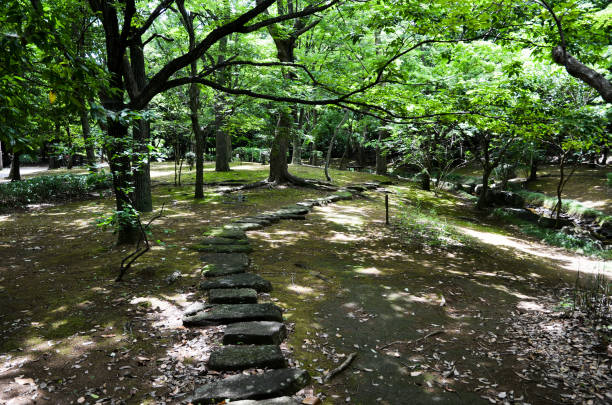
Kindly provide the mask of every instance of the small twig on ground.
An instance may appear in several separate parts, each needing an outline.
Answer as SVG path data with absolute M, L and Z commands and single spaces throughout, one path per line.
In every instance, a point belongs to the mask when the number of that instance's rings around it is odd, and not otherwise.
M 414 344 L 422 340 L 435 336 L 439 334 L 445 333 L 445 331 L 443 330 L 436 330 L 424 336 L 413 341 L 394 341 L 378 347 L 378 350 L 381 350 L 393 345 L 398 344 Z
M 323 378 L 324 383 L 326 383 L 334 377 L 340 373 L 347 368 L 354 359 L 358 353 L 354 352 L 348 356 L 348 357 L 340 366 L 332 370 L 324 376 L 324 380 Z

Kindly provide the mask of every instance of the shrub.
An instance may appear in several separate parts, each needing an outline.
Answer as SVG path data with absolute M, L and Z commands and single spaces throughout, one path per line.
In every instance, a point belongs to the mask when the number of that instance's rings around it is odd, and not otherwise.
M 48 202 L 60 200 L 67 200 L 77 198 L 82 198 L 88 193 L 97 189 L 107 189 L 111 187 L 112 183 L 112 176 L 102 171 L 98 173 L 92 173 L 85 175 L 76 175 L 70 174 L 42 176 L 36 177 L 22 181 L 0 184 L 0 210 L 5 210 L 24 208 L 29 204 Z
M 562 199 L 562 211 L 567 214 L 581 218 L 595 218 L 600 225 L 604 223 L 612 220 L 612 218 L 602 212 L 585 206 L 575 200 L 567 199 Z M 532 192 L 523 190 L 516 192 L 525 199 L 526 203 L 551 209 L 557 204 L 557 197 L 551 197 L 541 193 Z

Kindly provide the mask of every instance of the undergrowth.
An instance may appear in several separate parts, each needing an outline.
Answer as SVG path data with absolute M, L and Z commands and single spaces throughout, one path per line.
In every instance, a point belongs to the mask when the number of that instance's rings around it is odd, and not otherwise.
M 437 215 L 436 210 L 432 208 L 428 209 L 423 208 L 419 202 L 414 205 L 410 205 L 400 202 L 399 207 L 400 212 L 396 220 L 396 225 L 403 234 L 412 241 L 416 240 L 428 246 L 445 246 L 460 245 L 466 241 L 466 237 L 459 232 L 455 227 L 451 225 L 442 217 Z
M 607 173 L 607 185 L 610 187 L 612 187 L 612 171 L 611 173 Z
M 603 250 L 596 244 L 589 240 L 580 238 L 574 235 L 565 233 L 560 230 L 545 228 L 518 218 L 500 208 L 493 210 L 493 215 L 507 222 L 518 226 L 519 230 L 526 234 L 537 238 L 544 243 L 554 246 L 561 247 L 571 251 L 575 251 L 590 256 L 600 257 L 607 260 L 612 259 L 612 251 Z
M 94 190 L 105 189 L 109 189 L 112 184 L 112 176 L 103 171 L 98 173 L 92 173 L 85 175 L 77 175 L 71 174 L 40 176 L 21 181 L 0 184 L 0 210 L 5 211 L 13 209 L 20 209 L 24 208 L 29 204 L 43 203 L 61 200 L 66 200 L 85 197 L 86 194 Z
M 612 218 L 602 212 L 585 206 L 575 200 L 567 199 L 562 199 L 562 211 L 569 215 L 581 218 L 594 218 L 600 225 L 606 222 L 611 222 Z M 557 198 L 548 196 L 544 194 L 540 193 L 522 190 L 517 193 L 525 199 L 525 201 L 529 204 L 541 206 L 548 209 L 553 209 L 557 202 Z

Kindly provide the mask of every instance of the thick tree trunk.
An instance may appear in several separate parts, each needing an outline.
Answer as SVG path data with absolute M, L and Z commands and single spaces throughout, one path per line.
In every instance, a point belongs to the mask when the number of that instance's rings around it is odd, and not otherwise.
M 218 172 L 226 172 L 230 171 L 230 167 L 229 163 L 230 159 L 230 150 L 232 144 L 228 145 L 228 137 L 226 133 L 221 129 L 221 125 L 222 119 L 218 117 L 217 122 L 219 125 L 216 130 L 215 138 L 216 140 L 216 159 L 215 170 Z
M 150 151 L 148 147 L 150 140 L 150 122 L 145 119 L 140 119 L 135 122 L 132 128 L 136 153 L 136 162 L 134 162 L 134 208 L 141 212 L 151 212 L 153 208 L 151 188 L 150 169 Z M 130 57 L 132 73 L 136 88 L 140 92 L 147 84 L 142 40 L 137 41 L 139 42 L 130 46 Z
M 271 182 L 284 183 L 291 181 L 291 177 L 288 172 L 287 161 L 287 153 L 292 121 L 291 115 L 287 110 L 282 110 L 279 115 L 276 127 L 274 139 L 270 153 L 270 172 L 268 180 Z
M 382 141 L 382 137 L 386 134 L 386 130 L 379 130 L 378 139 L 376 146 L 376 174 L 381 175 L 387 175 L 387 165 L 386 156 L 383 154 L 381 145 Z
M 9 178 L 12 182 L 17 181 L 21 181 L 20 168 L 20 153 L 13 153 L 13 155 L 10 168 L 9 177 Z
M 141 212 L 151 212 L 153 209 L 150 174 L 150 157 L 149 150 L 147 146 L 150 138 L 150 122 L 146 120 L 137 120 L 132 127 L 135 148 L 138 152 L 138 159 L 135 163 L 133 176 L 134 180 L 134 208 Z

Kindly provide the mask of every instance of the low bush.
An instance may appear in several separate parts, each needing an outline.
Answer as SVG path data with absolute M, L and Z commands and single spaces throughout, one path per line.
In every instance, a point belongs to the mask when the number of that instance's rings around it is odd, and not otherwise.
M 71 174 L 57 175 L 41 176 L 21 181 L 0 184 L 0 210 L 4 211 L 15 209 L 25 208 L 28 204 L 32 204 L 79 198 L 83 198 L 90 192 L 94 190 L 105 189 L 109 189 L 112 184 L 112 176 L 103 171 L 98 173 L 92 173 L 85 175 L 75 175 Z

